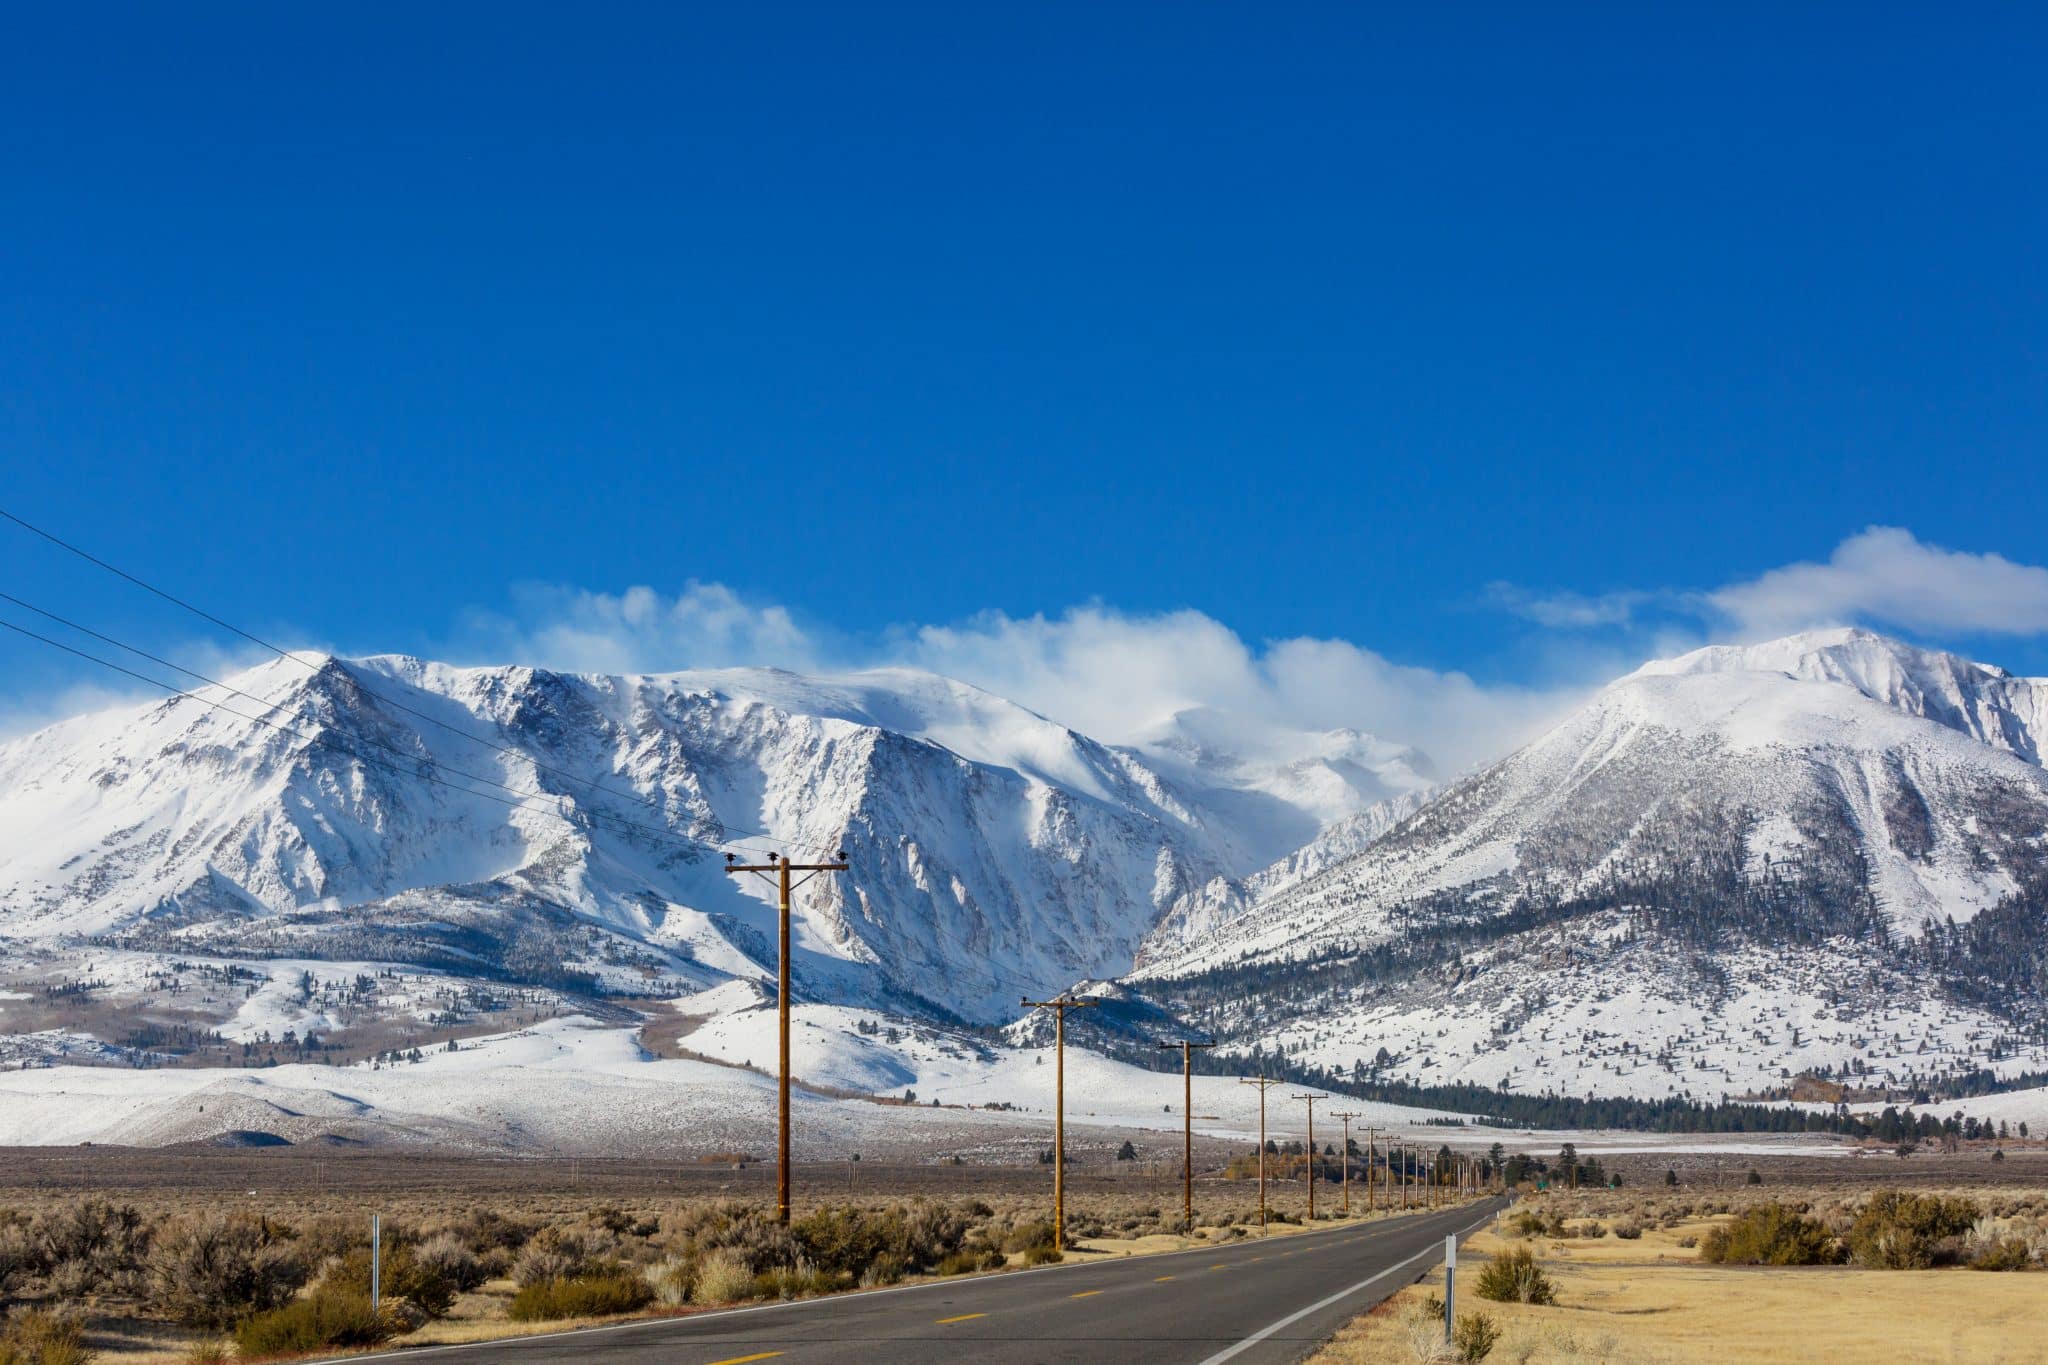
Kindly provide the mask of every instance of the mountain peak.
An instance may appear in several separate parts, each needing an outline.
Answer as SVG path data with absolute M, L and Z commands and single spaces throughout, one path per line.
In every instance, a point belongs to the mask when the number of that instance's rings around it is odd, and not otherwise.
M 1904 715 L 1929 720 L 2040 765 L 2048 746 L 2048 682 L 2029 679 L 1946 652 L 1923 648 L 1861 628 L 1845 627 L 1805 632 L 1757 644 L 1708 646 L 1670 659 L 1647 663 L 1616 685 L 1621 686 L 1652 678 L 1702 678 L 1714 675 L 1768 674 L 1802 683 L 1843 687 Z
M 1964 668 L 2000 674 L 1955 656 L 1920 648 L 1860 627 L 1834 627 L 1801 632 L 1768 641 L 1705 646 L 1670 658 L 1648 661 L 1632 676 L 1662 676 L 1740 672 L 1772 672 L 1798 676 L 1810 670 L 1814 659 L 1870 664 L 1882 661 L 1923 666 L 1938 660 Z

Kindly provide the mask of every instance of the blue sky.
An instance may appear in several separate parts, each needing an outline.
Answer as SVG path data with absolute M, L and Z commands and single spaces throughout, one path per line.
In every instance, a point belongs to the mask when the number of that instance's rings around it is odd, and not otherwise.
M 1507 693 L 1576 683 L 1668 644 L 1850 618 L 2048 674 L 2043 436 L 2048 434 L 2048 42 L 2038 8 L 1721 7 L 1648 15 L 1639 7 L 608 7 L 599 15 L 505 4 L 344 10 L 222 5 L 24 9 L 0 49 L 0 503 L 256 629 L 346 649 L 492 656 L 611 627 L 640 636 L 629 663 L 947 661 L 1066 643 L 1018 622 L 1139 632 L 1200 617 L 1260 660 L 1275 640 L 1346 641 L 1427 691 L 1446 670 Z M 0 584 L 138 642 L 195 651 L 227 642 L 0 526 Z M 16 712 L 58 704 L 82 675 L 16 642 L 0 641 Z M 1784 566 L 1835 557 L 1817 591 L 1755 608 Z M 618 595 L 643 584 L 658 596 L 635 617 Z

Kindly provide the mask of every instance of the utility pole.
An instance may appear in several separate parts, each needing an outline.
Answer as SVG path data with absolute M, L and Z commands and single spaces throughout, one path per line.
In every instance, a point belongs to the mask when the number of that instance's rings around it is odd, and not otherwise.
M 844 871 L 850 868 L 843 850 L 839 850 L 836 863 L 796 864 L 771 852 L 767 864 L 739 864 L 734 854 L 726 854 L 728 874 L 752 873 L 776 884 L 778 892 L 778 948 L 777 993 L 779 1036 L 777 1222 L 786 1225 L 790 1222 L 791 1110 L 791 928 L 792 892 L 795 886 L 823 872 Z M 792 883 L 792 873 L 805 873 L 800 882 Z
M 1406 1143 L 1395 1144 L 1400 1152 L 1400 1197 L 1401 1209 L 1404 1213 L 1408 1210 L 1409 1198 L 1410 1173 L 1408 1169 L 1408 1155 Z
M 1315 1102 L 1329 1097 L 1315 1094 L 1298 1094 L 1291 1097 L 1306 1102 L 1308 1115 L 1307 1146 L 1308 1222 L 1313 1223 L 1315 1219 L 1315 1192 L 1318 1156 L 1315 1145 L 1313 1122 L 1313 1110 Z
M 1343 1126 L 1343 1138 L 1341 1146 L 1341 1183 L 1343 1215 L 1348 1218 L 1351 1212 L 1348 1183 L 1349 1165 L 1351 1146 L 1349 1135 L 1349 1123 L 1353 1118 L 1362 1116 L 1359 1111 L 1333 1111 L 1335 1117 L 1339 1118 Z
M 1055 1019 L 1056 1065 L 1056 1115 L 1054 1165 L 1054 1251 L 1064 1251 L 1064 1095 L 1063 1072 L 1064 1044 L 1064 1020 L 1066 1009 L 1094 1007 L 1098 1001 L 1074 998 L 1063 995 L 1049 1001 L 1032 1001 L 1027 998 L 1019 998 L 1024 1007 L 1052 1010 Z
M 1193 1050 L 1214 1047 L 1214 1042 L 1201 1042 L 1183 1039 L 1176 1042 L 1160 1042 L 1156 1045 L 1162 1049 L 1180 1049 L 1183 1059 L 1184 1099 L 1184 1160 L 1183 1171 L 1184 1193 L 1184 1229 L 1190 1236 L 1194 1228 L 1192 1209 L 1192 1120 L 1191 1058 Z
M 1378 1158 L 1376 1144 L 1377 1126 L 1369 1126 L 1367 1130 L 1368 1134 L 1367 1192 L 1368 1213 L 1376 1212 L 1375 1169 Z
M 1267 1232 L 1266 1177 L 1266 1093 L 1272 1086 L 1282 1083 L 1281 1079 L 1261 1076 L 1256 1078 L 1240 1078 L 1240 1083 L 1258 1086 L 1260 1094 L 1260 1128 L 1258 1150 L 1258 1190 L 1260 1219 L 1262 1235 Z

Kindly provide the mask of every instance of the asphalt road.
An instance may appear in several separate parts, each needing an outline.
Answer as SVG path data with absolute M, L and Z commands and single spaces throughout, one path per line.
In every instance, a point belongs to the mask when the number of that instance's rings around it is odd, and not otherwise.
M 1170 1254 L 1104 1260 L 507 1341 L 405 1350 L 353 1360 L 435 1357 L 519 1362 L 660 1362 L 664 1365 L 721 1365 L 773 1361 L 780 1365 L 893 1365 L 970 1360 L 1033 1365 L 1086 1361 L 1086 1365 L 1268 1365 L 1302 1359 L 1351 1318 L 1415 1280 L 1440 1261 L 1445 1236 L 1473 1231 L 1506 1204 L 1496 1199 L 1458 1209 Z

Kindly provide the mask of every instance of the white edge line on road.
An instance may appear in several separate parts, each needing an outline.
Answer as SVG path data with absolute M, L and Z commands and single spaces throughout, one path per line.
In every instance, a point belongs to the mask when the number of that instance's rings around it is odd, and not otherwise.
M 825 1295 L 814 1298 L 721 1309 L 561 1331 L 515 1335 L 483 1341 L 395 1348 L 375 1353 L 316 1359 L 310 1365 L 352 1365 L 356 1362 L 418 1358 L 427 1355 L 522 1345 L 547 1340 L 693 1324 L 716 1319 L 873 1299 L 889 1295 L 951 1288 L 956 1290 L 978 1283 L 1004 1282 L 1035 1275 L 1082 1269 L 1092 1265 L 1126 1264 L 1132 1258 L 1124 1256 L 1064 1265 L 1057 1264 L 976 1276 Z M 1153 1254 L 1143 1260 L 1154 1261 L 1256 1245 L 1253 1240 Z M 1337 1236 L 1347 1232 L 1365 1231 L 1370 1234 L 1388 1229 L 1369 1220 L 1358 1225 L 1294 1234 L 1299 1237 Z M 1221 1360 L 1295 1320 L 1291 1317 L 1212 1360 Z
M 1405 1260 L 1362 1281 L 1280 1319 L 1233 1345 L 1201 1361 L 1199 1365 L 1221 1365 L 1303 1318 L 1332 1306 L 1403 1270 L 1419 1260 L 1441 1254 L 1440 1246 L 1432 1245 Z M 1496 1216 L 1496 1210 L 1460 1230 L 1456 1235 L 1462 1237 Z

